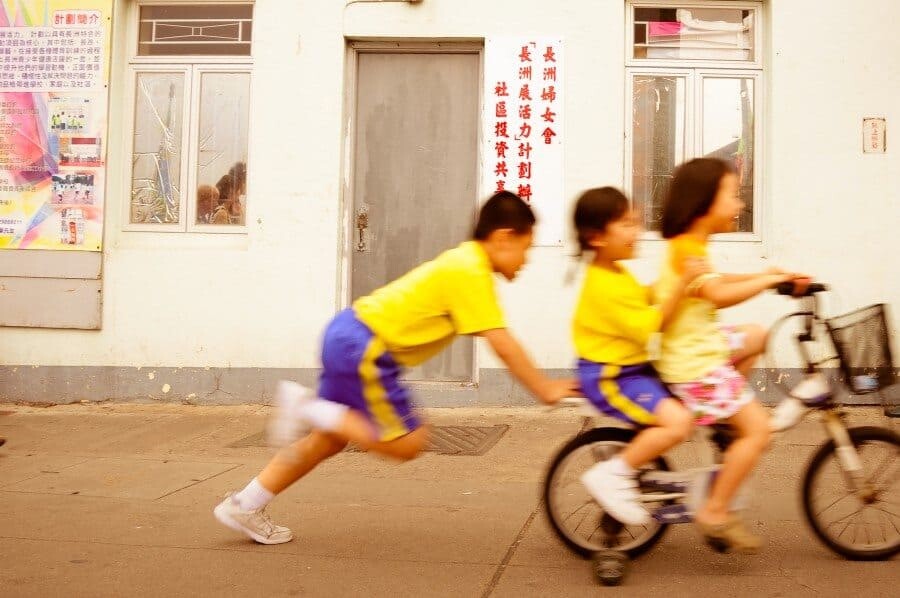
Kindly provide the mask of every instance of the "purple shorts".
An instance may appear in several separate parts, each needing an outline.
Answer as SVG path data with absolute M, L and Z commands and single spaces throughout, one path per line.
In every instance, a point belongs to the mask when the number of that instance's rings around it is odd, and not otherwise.
M 672 396 L 650 363 L 643 363 L 627 366 L 603 364 L 581 359 L 578 363 L 579 380 L 585 397 L 603 413 L 627 422 L 642 425 L 656 425 L 655 411 L 661 401 Z
M 420 427 L 421 422 L 413 410 L 408 389 L 399 380 L 402 369 L 386 349 L 383 341 L 358 319 L 352 309 L 345 309 L 336 315 L 326 328 L 323 342 L 322 359 L 323 370 L 319 380 L 318 397 L 346 405 L 367 417 L 376 429 L 379 440 L 388 441 L 401 437 Z

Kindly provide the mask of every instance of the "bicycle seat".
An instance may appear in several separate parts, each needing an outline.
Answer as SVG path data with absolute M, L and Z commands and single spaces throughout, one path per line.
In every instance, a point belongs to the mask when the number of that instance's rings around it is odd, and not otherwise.
M 561 409 L 574 408 L 579 409 L 579 414 L 588 417 L 610 417 L 598 408 L 585 397 L 568 397 L 560 400 L 553 404 L 549 405 L 544 408 L 546 412 L 552 412 Z M 631 422 L 627 422 L 617 419 L 618 427 L 626 426 L 638 432 L 652 426 Z
M 737 435 L 733 427 L 726 423 L 716 423 L 709 426 L 711 432 L 709 438 L 721 452 L 725 452 L 732 442 L 736 439 Z

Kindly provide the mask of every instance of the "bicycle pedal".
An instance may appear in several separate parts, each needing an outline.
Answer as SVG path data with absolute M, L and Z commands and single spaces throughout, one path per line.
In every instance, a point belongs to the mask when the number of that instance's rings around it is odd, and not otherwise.
M 652 514 L 653 518 L 663 524 L 672 524 L 689 523 L 694 519 L 686 504 L 675 504 L 673 505 L 666 505 L 654 510 Z
M 689 478 L 686 478 L 684 472 L 667 472 L 651 471 L 643 474 L 639 477 L 639 484 L 642 492 L 682 493 L 687 491 L 689 483 Z
M 640 488 L 642 492 L 685 493 L 688 488 L 688 482 L 684 480 L 675 481 L 671 481 L 648 479 L 642 479 L 640 482 Z

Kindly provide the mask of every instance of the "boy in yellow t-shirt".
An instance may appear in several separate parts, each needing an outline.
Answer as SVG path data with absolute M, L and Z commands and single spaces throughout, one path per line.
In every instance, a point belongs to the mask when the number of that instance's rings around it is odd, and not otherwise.
M 352 442 L 365 449 L 403 460 L 414 458 L 424 446 L 428 435 L 413 407 L 409 392 L 399 379 L 403 368 L 419 364 L 441 351 L 459 334 L 482 336 L 514 375 L 539 399 L 547 404 L 578 394 L 576 381 L 547 379 L 533 364 L 519 343 L 509 333 L 494 289 L 494 272 L 512 281 L 525 262 L 535 222 L 534 214 L 525 202 L 510 192 L 498 192 L 481 207 L 473 238 L 355 302 L 352 307 L 337 314 L 325 331 L 322 353 L 323 368 L 317 395 L 293 382 L 281 381 L 276 395 L 280 414 L 269 426 L 276 444 L 288 444 L 241 492 L 230 495 L 213 511 L 219 521 L 263 544 L 277 544 L 292 540 L 290 529 L 272 524 L 263 510 L 275 495 Z M 296 440 L 306 430 L 312 430 L 304 437 Z

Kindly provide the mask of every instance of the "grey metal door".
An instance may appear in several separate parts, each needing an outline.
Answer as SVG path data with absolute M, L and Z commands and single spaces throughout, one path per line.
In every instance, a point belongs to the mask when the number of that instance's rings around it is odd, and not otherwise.
M 368 293 L 470 237 L 477 200 L 477 162 L 480 56 L 477 52 L 358 51 L 357 56 L 352 195 L 353 199 L 349 238 L 352 269 L 350 284 L 352 299 Z M 437 381 L 469 381 L 473 375 L 473 343 L 471 338 L 459 338 L 447 351 L 407 373 L 407 379 Z

